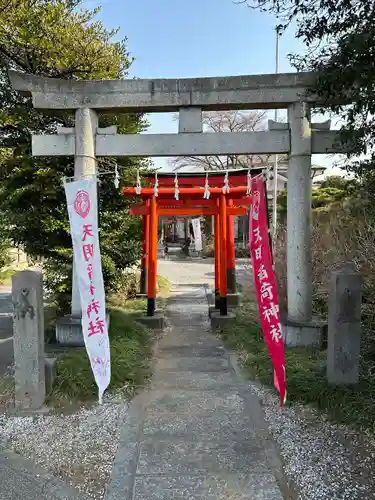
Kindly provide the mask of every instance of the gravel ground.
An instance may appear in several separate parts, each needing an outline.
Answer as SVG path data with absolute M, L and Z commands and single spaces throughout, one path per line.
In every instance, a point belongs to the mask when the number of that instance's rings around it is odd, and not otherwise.
M 268 426 L 271 434 L 278 446 L 284 463 L 284 471 L 287 477 L 293 480 L 298 489 L 298 500 L 360 500 L 375 499 L 375 478 L 373 474 L 375 465 L 375 441 L 364 436 L 351 431 L 344 426 L 336 425 L 330 422 L 321 414 L 309 408 L 297 405 L 281 408 L 278 397 L 270 390 L 251 384 L 251 389 L 260 399 Z
M 104 499 L 104 490 L 109 478 L 118 443 L 120 428 L 128 408 L 126 401 L 112 398 L 107 396 L 102 406 L 97 404 L 89 408 L 83 407 L 71 414 L 58 413 L 47 415 L 23 416 L 18 417 L 0 414 L 0 439 L 5 445 L 26 458 L 33 459 L 39 465 L 74 486 L 81 492 L 96 500 Z

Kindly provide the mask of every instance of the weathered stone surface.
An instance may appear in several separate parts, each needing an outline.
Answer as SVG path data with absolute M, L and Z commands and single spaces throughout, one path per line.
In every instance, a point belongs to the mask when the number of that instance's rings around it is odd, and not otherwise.
M 227 299 L 228 307 L 237 307 L 240 303 L 241 295 L 238 293 L 228 293 L 227 295 Z
M 195 475 L 173 476 L 149 476 L 136 478 L 134 500 L 192 500 L 196 499 L 213 500 L 282 500 L 282 496 L 274 478 L 271 474 L 250 474 L 246 475 L 230 474 L 219 474 L 207 476 L 203 475 L 199 476 Z
M 136 318 L 137 321 L 145 326 L 150 329 L 163 329 L 164 325 L 164 318 L 163 314 L 159 313 L 153 316 L 149 316 L 143 315 Z
M 193 441 L 210 440 L 213 435 L 218 442 L 226 442 L 236 440 L 256 440 L 256 429 L 252 420 L 251 416 L 244 412 L 240 413 L 239 412 L 214 410 L 195 415 L 193 419 L 191 414 L 176 412 L 150 412 L 147 419 L 144 424 L 143 433 L 146 437 L 152 437 L 166 439 L 167 435 L 173 438 L 178 437 Z
M 56 339 L 59 345 L 63 346 L 72 347 L 85 347 L 82 329 L 81 317 L 74 315 L 70 314 L 60 318 L 56 322 Z M 108 313 L 106 317 L 108 327 L 109 329 L 110 321 L 110 316 Z
M 327 373 L 328 383 L 340 385 L 353 384 L 358 383 L 359 377 L 360 342 L 361 332 L 361 310 L 362 278 L 353 265 L 346 264 L 333 273 L 331 281 L 331 287 L 329 297 L 328 330 Z
M 239 395 L 237 387 L 233 380 L 233 374 L 229 373 L 232 383 L 229 387 L 228 382 L 224 386 L 219 384 L 210 390 L 195 390 L 177 389 L 175 390 L 160 388 L 159 384 L 152 392 L 149 397 L 148 415 L 152 415 L 156 410 L 158 413 L 166 411 L 176 413 L 190 414 L 193 419 L 199 415 L 206 415 L 215 412 L 233 412 L 242 413 L 245 408 L 243 398 Z M 159 379 L 154 381 L 158 383 Z
M 155 368 L 156 372 L 160 373 L 164 371 L 180 372 L 184 372 L 188 371 L 197 373 L 202 372 L 224 372 L 229 369 L 229 360 L 223 357 L 201 357 L 197 358 L 193 357 L 182 357 L 178 358 L 159 358 Z
M 325 331 L 327 326 L 326 322 L 318 318 L 312 318 L 312 320 L 307 322 L 287 320 L 282 323 L 282 331 L 284 342 L 287 347 L 316 347 L 321 348 Z
M 211 321 L 211 327 L 213 332 L 221 328 L 225 328 L 230 326 L 230 325 L 234 323 L 235 317 L 234 313 L 229 312 L 225 315 L 221 315 L 220 312 L 212 312 L 210 317 Z
M 28 74 L 11 71 L 9 73 L 13 88 L 33 95 L 33 103 L 35 107 L 58 109 L 75 109 L 88 106 L 89 101 L 91 109 L 116 109 L 130 112 L 177 111 L 182 107 L 195 106 L 208 110 L 233 109 L 233 104 L 238 108 L 249 109 L 284 107 L 291 102 L 301 100 L 301 95 L 307 100 L 315 101 L 317 97 L 307 93 L 306 88 L 312 86 L 317 77 L 312 73 L 296 73 L 249 75 L 204 78 L 119 80 L 109 81 L 73 81 L 40 77 Z
M 0 472 L 1 500 L 89 500 L 87 496 L 70 487 L 65 483 L 44 470 L 36 466 L 31 460 L 27 460 L 16 454 L 9 451 L 0 450 Z
M 142 474 L 205 474 L 213 474 L 222 472 L 231 473 L 239 472 L 245 473 L 250 469 L 255 472 L 265 472 L 265 466 L 260 447 L 256 442 L 242 441 L 219 443 L 215 441 L 197 442 L 188 442 L 184 439 L 169 440 L 167 441 L 148 439 L 141 442 L 137 473 Z
M 223 356 L 225 351 L 223 347 L 212 342 L 208 342 L 208 345 L 197 346 L 187 345 L 180 346 L 164 347 L 160 350 L 160 354 L 164 357 L 184 357 L 189 356 L 204 357 L 208 357 Z
M 44 348 L 44 313 L 43 290 L 43 280 L 42 273 L 30 270 L 26 270 L 16 273 L 12 278 L 12 298 L 14 310 L 14 337 L 15 383 L 15 407 L 21 409 L 38 409 L 43 406 L 45 399 L 45 371 Z
M 58 343 L 62 346 L 81 347 L 85 347 L 83 336 L 81 320 L 81 317 L 72 315 L 67 315 L 56 320 L 56 339 Z
M 185 389 L 209 390 L 213 388 L 225 387 L 233 384 L 233 377 L 230 372 L 218 373 L 210 373 L 198 372 L 200 373 L 184 371 L 183 373 L 179 372 L 164 372 L 156 373 L 153 380 L 158 387 L 162 388 Z

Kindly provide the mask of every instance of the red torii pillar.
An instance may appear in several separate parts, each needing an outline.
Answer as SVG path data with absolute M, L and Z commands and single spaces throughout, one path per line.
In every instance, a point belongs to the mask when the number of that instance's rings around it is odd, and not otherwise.
M 220 271 L 221 267 L 220 252 L 220 221 L 219 214 L 214 214 L 214 255 L 215 277 L 215 291 L 214 289 L 215 296 L 215 308 L 218 309 L 220 308 Z M 219 199 L 217 199 L 216 202 L 218 209 L 219 207 Z
M 149 243 L 148 280 L 147 303 L 147 316 L 154 316 L 156 307 L 156 297 L 157 275 L 157 258 L 158 236 L 158 224 L 157 201 L 155 196 L 152 196 L 150 202 L 150 220 Z
M 141 266 L 140 289 L 140 295 L 147 295 L 148 285 L 148 275 L 149 261 L 150 227 L 150 215 L 149 213 L 150 201 L 146 200 L 145 204 L 149 212 L 142 216 L 142 259 Z
M 221 246 L 220 255 L 220 261 L 221 265 L 220 274 L 220 315 L 226 316 L 228 312 L 227 297 L 227 250 L 226 252 L 227 244 L 227 202 L 225 194 L 221 194 L 219 198 L 219 210 L 220 232 L 220 237 L 219 246 Z

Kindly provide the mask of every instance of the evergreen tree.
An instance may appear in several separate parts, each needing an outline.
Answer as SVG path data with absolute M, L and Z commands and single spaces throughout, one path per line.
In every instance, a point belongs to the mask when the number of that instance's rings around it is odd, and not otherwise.
M 32 258 L 41 258 L 44 266 L 47 286 L 59 296 L 61 306 L 67 308 L 71 290 L 72 251 L 65 197 L 61 180 L 63 176 L 72 176 L 74 171 L 74 158 L 55 157 L 47 158 L 33 158 L 31 152 L 31 134 L 54 134 L 58 125 L 70 127 L 74 125 L 74 116 L 70 113 L 53 114 L 40 112 L 34 109 L 30 98 L 12 90 L 8 76 L 9 69 L 25 72 L 40 76 L 68 79 L 120 79 L 125 77 L 132 61 L 126 47 L 126 39 L 118 42 L 112 40 L 118 31 L 106 29 L 103 24 L 94 19 L 99 10 L 78 9 L 78 2 L 74 0 L 5 0 L 0 8 L 0 212 L 4 225 L 3 237 L 22 247 Z M 102 175 L 99 188 L 100 234 L 104 277 L 107 290 L 113 290 L 121 282 L 122 270 L 136 262 L 140 254 L 140 229 L 139 220 L 128 215 L 129 201 L 124 199 L 114 187 L 112 175 Z M 98 170 L 113 170 L 114 162 L 120 165 L 121 183 L 134 184 L 136 168 L 147 168 L 147 162 L 134 158 L 104 160 L 98 158 Z M 138 133 L 147 125 L 141 114 L 110 116 L 100 116 L 100 126 L 117 125 L 119 133 Z

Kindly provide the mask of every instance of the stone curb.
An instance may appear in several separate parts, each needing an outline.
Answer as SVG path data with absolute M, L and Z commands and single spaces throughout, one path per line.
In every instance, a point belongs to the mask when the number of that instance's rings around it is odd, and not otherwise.
M 145 397 L 147 391 L 135 397 L 130 404 L 128 412 L 122 425 L 122 429 L 110 479 L 105 492 L 104 500 L 131 500 L 133 496 L 133 490 L 139 454 L 139 445 L 144 423 L 144 417 Z

